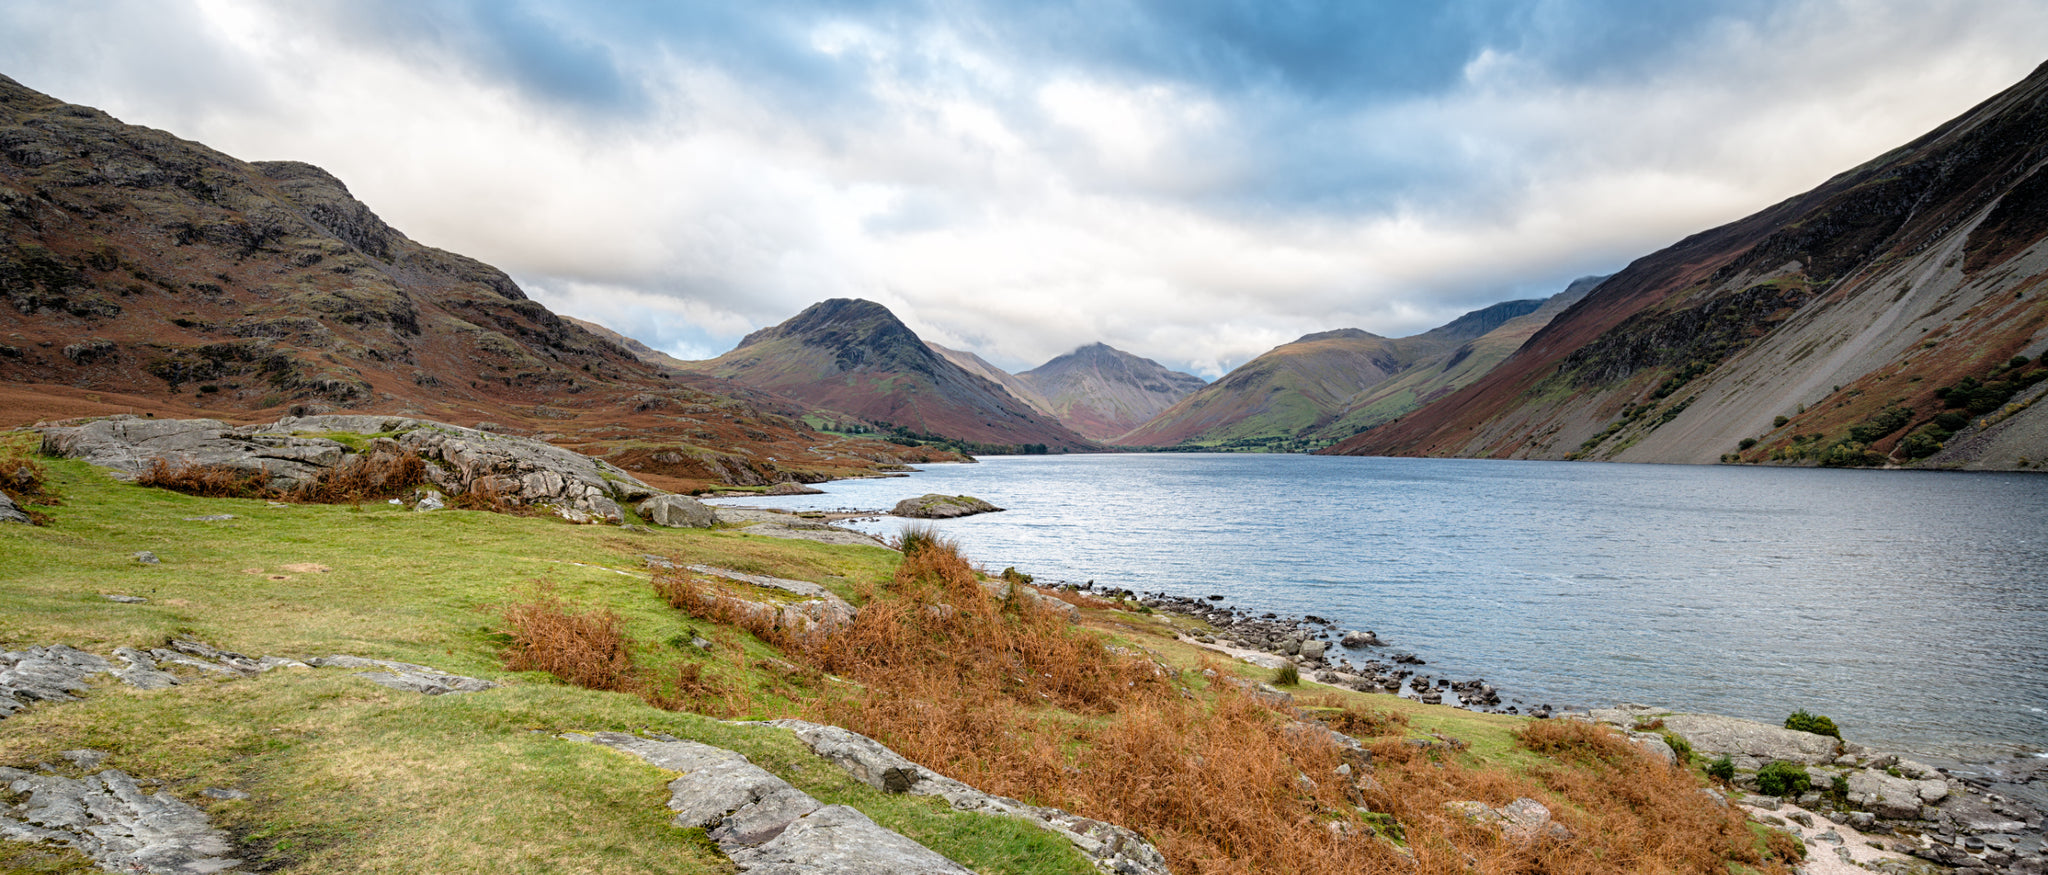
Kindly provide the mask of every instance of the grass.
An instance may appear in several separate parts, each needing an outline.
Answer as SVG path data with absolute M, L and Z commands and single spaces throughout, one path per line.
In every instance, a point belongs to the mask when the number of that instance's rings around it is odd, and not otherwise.
M 883 795 L 806 751 L 787 732 L 715 719 L 803 716 L 869 733 L 914 759 L 985 790 L 1131 826 L 1162 847 L 1176 872 L 1530 872 L 1663 871 L 1775 870 L 1737 817 L 1701 798 L 1693 774 L 1665 768 L 1602 736 L 1546 741 L 1528 721 L 1301 683 L 1291 688 L 1302 716 L 1365 739 L 1373 761 L 1353 759 L 1243 690 L 1269 671 L 1215 658 L 1173 634 L 1200 624 L 1077 597 L 1084 625 L 1075 627 L 1027 598 L 996 596 L 978 582 L 983 574 L 933 531 L 912 534 L 909 554 L 751 536 L 740 530 L 631 531 L 488 513 L 204 498 L 120 483 L 79 463 L 45 460 L 49 526 L 0 526 L 0 643 L 66 643 L 101 653 L 187 635 L 252 656 L 345 653 L 415 662 L 503 683 L 489 692 L 432 698 L 382 689 L 337 670 L 285 670 L 146 693 L 103 682 L 83 702 L 38 705 L 0 723 L 0 765 L 60 762 L 57 752 L 82 746 L 208 810 L 259 869 L 298 872 L 729 872 L 701 832 L 669 826 L 663 772 L 612 751 L 558 739 L 564 731 L 666 733 L 734 749 L 827 803 L 846 803 L 984 873 L 1083 873 L 1091 868 L 1062 841 L 1009 820 L 952 811 L 937 799 Z M 646 573 L 642 554 L 820 583 L 863 608 L 839 634 L 797 636 L 734 612 L 688 613 L 703 591 L 748 595 L 730 582 Z M 1497 806 L 1524 794 L 1542 799 L 1579 837 L 1564 845 L 1518 846 L 1441 814 L 1443 801 L 1475 799 Z M 0 867 L 62 872 L 78 860 L 31 846 L 0 843 Z M 206 801 L 208 786 L 248 790 L 246 801 Z M 113 604 L 102 594 L 145 595 L 146 604 Z

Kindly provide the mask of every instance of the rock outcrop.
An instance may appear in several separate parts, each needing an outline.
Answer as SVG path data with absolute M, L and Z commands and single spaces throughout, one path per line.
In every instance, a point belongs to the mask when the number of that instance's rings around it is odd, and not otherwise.
M 475 493 L 526 506 L 546 506 L 572 522 L 623 521 L 619 502 L 644 500 L 657 492 L 630 474 L 607 463 L 536 440 L 412 418 L 339 414 L 287 418 L 265 425 L 235 426 L 216 420 L 163 420 L 118 416 L 72 426 L 42 427 L 42 450 L 48 454 L 81 459 L 129 476 L 140 475 L 160 460 L 171 467 L 202 466 L 269 475 L 271 485 L 286 490 L 311 483 L 322 473 L 362 453 L 339 437 L 350 436 L 371 454 L 413 452 L 426 462 L 426 478 L 448 495 Z
M 980 499 L 965 495 L 951 496 L 936 494 L 928 494 L 915 498 L 905 499 L 897 503 L 890 513 L 895 516 L 922 519 L 949 519 L 984 513 L 1001 511 L 1002 509 Z
M 0 839 L 18 842 L 48 842 L 72 846 L 108 871 L 199 875 L 232 871 L 241 862 L 228 856 L 233 849 L 225 833 L 212 827 L 203 812 L 163 791 L 147 795 L 128 774 L 110 769 L 79 779 L 0 766 L 0 778 L 13 793 L 26 796 L 18 806 L 0 806 Z
M 599 744 L 627 753 L 665 770 L 681 773 L 668 787 L 676 826 L 703 829 L 742 872 L 776 875 L 971 875 L 968 869 L 899 834 L 877 825 L 863 813 L 843 805 L 826 806 L 733 751 L 665 736 L 647 738 L 606 731 L 592 736 L 569 734 L 567 740 Z
M 789 729 L 810 749 L 868 785 L 884 792 L 942 797 L 957 810 L 974 811 L 1020 819 L 1063 837 L 1105 871 L 1130 875 L 1169 875 L 1163 856 L 1154 846 L 1127 828 L 1049 808 L 1029 805 L 1014 799 L 988 794 L 935 772 L 904 757 L 871 738 L 846 729 L 784 718 L 770 724 Z
M 14 502 L 6 493 L 0 493 L 0 523 L 30 523 L 30 518 Z
M 1662 718 L 1665 728 L 1685 738 L 1695 751 L 1707 756 L 1728 756 L 1739 769 L 1754 769 L 1772 761 L 1786 761 L 1809 765 L 1831 763 L 1841 752 L 1841 743 L 1838 739 L 1737 718 L 1697 714 L 1673 714 Z
M 687 528 L 710 528 L 717 524 L 717 516 L 711 508 L 693 498 L 686 496 L 669 494 L 651 497 L 641 502 L 636 509 L 640 516 L 650 523 L 666 527 Z

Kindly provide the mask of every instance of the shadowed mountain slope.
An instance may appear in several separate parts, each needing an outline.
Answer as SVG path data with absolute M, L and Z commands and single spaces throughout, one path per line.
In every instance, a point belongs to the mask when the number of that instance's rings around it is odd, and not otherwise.
M 2048 346 L 2048 302 L 2043 301 L 2048 249 L 2048 65 L 1934 131 L 1805 193 L 1637 260 L 1538 332 L 1511 358 L 1475 384 L 1402 419 L 1351 438 L 1335 449 L 1346 453 L 1702 463 L 1716 460 L 1848 465 L 1889 463 L 2002 468 L 2031 466 L 2048 456 L 2048 414 L 2032 404 L 2048 388 L 2038 358 Z

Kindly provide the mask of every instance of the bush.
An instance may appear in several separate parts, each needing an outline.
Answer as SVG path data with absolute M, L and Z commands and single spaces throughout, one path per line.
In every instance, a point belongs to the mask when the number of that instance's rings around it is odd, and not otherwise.
M 1740 440 L 1738 444 L 1739 449 L 1745 451 L 1755 446 L 1759 441 L 1753 437 L 1747 437 Z
M 1784 724 L 1784 728 L 1820 735 L 1833 737 L 1839 740 L 1841 736 L 1836 724 L 1828 717 L 1799 710 L 1787 717 Z
M 1709 777 L 1724 783 L 1732 781 L 1735 773 L 1734 766 L 1731 759 L 1723 755 L 1707 764 L 1705 771 Z
M 282 497 L 281 492 L 270 485 L 269 473 L 263 470 L 251 471 L 223 465 L 203 465 L 185 464 L 174 467 L 165 459 L 157 458 L 136 480 L 137 485 L 166 489 L 192 495 L 213 498 L 255 498 L 274 499 Z
M 1680 765 L 1690 764 L 1694 756 L 1694 752 L 1689 742 L 1683 737 L 1672 732 L 1665 731 L 1658 733 L 1672 749 Z
M 529 601 L 514 604 L 505 609 L 503 619 L 512 643 L 502 657 L 507 667 L 515 671 L 541 670 L 571 684 L 597 690 L 639 692 L 643 687 L 632 661 L 630 644 L 624 635 L 622 618 L 608 610 L 574 611 L 545 588 Z
M 1780 428 L 1784 426 L 1789 422 L 1789 417 L 1782 415 L 1774 416 L 1773 423 L 1773 428 Z
M 1756 776 L 1760 792 L 1767 796 L 1782 797 L 1796 796 L 1811 788 L 1811 778 L 1804 766 L 1786 761 L 1772 761 L 1757 772 Z

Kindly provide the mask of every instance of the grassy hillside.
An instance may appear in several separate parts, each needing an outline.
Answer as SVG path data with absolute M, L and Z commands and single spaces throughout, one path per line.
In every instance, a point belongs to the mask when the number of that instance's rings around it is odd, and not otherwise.
M 108 763 L 204 809 L 256 870 L 296 872 L 730 872 L 703 832 L 669 826 L 664 784 L 675 775 L 558 734 L 604 730 L 669 734 L 737 750 L 826 803 L 845 803 L 981 872 L 1080 873 L 1091 869 L 1066 843 L 1012 821 L 953 811 L 932 798 L 883 795 L 806 752 L 785 731 L 718 720 L 799 716 L 847 725 L 980 788 L 1134 827 L 1166 851 L 1175 871 L 1598 871 L 1604 862 L 1638 870 L 1729 872 L 1731 863 L 1773 872 L 1766 837 L 1695 792 L 1697 775 L 1653 763 L 1602 731 L 1571 729 L 1301 684 L 1280 709 L 1228 679 L 1266 679 L 1260 669 L 1219 662 L 1173 634 L 1187 625 L 1124 605 L 1082 599 L 1083 626 L 1072 626 L 1023 599 L 993 597 L 957 553 L 829 546 L 721 531 L 633 530 L 456 510 L 416 513 L 389 504 L 304 505 L 198 498 L 123 484 L 79 463 L 36 459 L 58 504 L 38 506 L 46 525 L 0 525 L 0 645 L 66 644 L 101 653 L 188 637 L 254 656 L 357 655 L 413 662 L 500 682 L 492 691 L 430 698 L 375 686 L 339 669 L 280 669 L 250 678 L 191 677 L 183 687 L 141 692 L 104 679 L 80 702 L 38 703 L 0 722 L 0 764 L 31 768 L 83 747 L 109 752 Z M 860 620 L 836 637 L 803 639 L 686 616 L 657 594 L 641 557 L 648 554 L 819 583 L 861 606 Z M 609 693 L 505 668 L 514 605 L 616 621 L 630 665 Z M 1576 835 L 1570 842 L 1509 843 L 1496 831 L 1444 814 L 1444 801 L 1507 802 L 1521 795 L 1542 799 Z M 0 841 L 0 871 L 81 871 L 76 854 Z M 1298 728 L 1309 717 L 1360 736 L 1372 754 L 1353 758 Z M 246 800 L 210 800 L 206 788 L 246 790 Z M 107 594 L 144 596 L 146 604 L 115 604 Z

